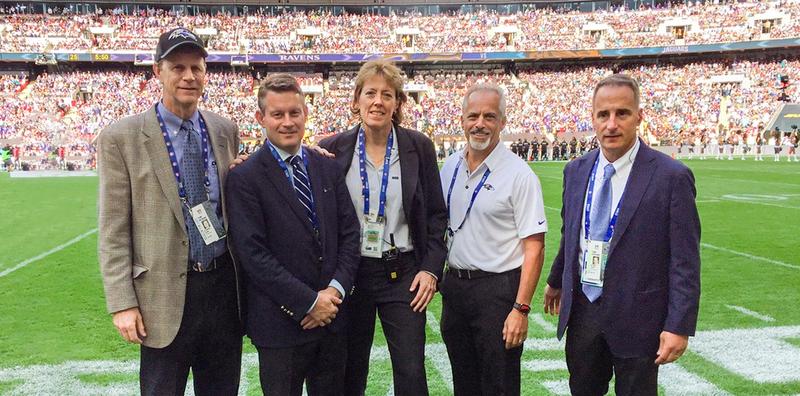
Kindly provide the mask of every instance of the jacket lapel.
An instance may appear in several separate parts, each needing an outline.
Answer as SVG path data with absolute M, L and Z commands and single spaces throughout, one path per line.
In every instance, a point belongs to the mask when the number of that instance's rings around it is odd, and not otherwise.
M 144 114 L 144 121 L 142 127 L 142 132 L 144 136 L 144 144 L 153 168 L 163 192 L 175 217 L 185 232 L 186 226 L 184 216 L 178 191 L 178 185 L 167 152 L 166 144 L 162 135 L 162 130 L 158 122 L 155 111 L 155 105 Z
M 340 167 L 340 169 L 343 169 L 346 175 L 349 170 L 354 155 L 359 126 L 356 127 L 343 133 L 343 135 L 339 138 L 341 143 L 336 148 L 334 154 L 336 155 L 335 160 Z
M 313 228 L 308 220 L 305 209 L 301 204 L 296 196 L 292 185 L 289 181 L 286 175 L 270 151 L 270 148 L 265 144 L 259 151 L 263 151 L 261 158 L 263 168 L 268 180 L 274 185 L 275 189 L 286 202 L 304 226 L 309 232 L 313 232 Z
M 655 158 L 652 151 L 645 143 L 640 141 L 640 147 L 634 162 L 625 188 L 623 200 L 614 233 L 609 248 L 608 257 L 610 258 L 615 248 L 625 231 L 637 209 L 648 186 L 652 176 L 655 165 L 653 161 Z
M 573 231 L 569 234 L 574 236 L 566 246 L 574 246 L 574 256 L 578 259 L 571 262 L 578 262 L 583 259 L 578 257 L 580 249 L 580 235 L 583 224 L 584 203 L 590 176 L 594 162 L 597 160 L 600 150 L 598 149 L 593 152 L 581 158 L 572 180 L 567 182 L 567 185 L 575 186 L 572 190 L 568 191 L 569 197 L 569 201 L 577 210 L 571 210 L 572 216 L 568 219 L 566 219 L 568 228 Z M 578 267 L 572 264 L 572 269 L 575 273 L 576 278 L 578 275 Z
M 319 229 L 319 239 L 324 250 L 325 232 L 325 227 L 322 226 L 322 220 L 325 215 L 325 209 L 323 204 L 325 197 L 334 197 L 328 193 L 328 187 L 324 185 L 322 174 L 322 164 L 319 158 L 310 154 L 308 149 L 304 149 L 304 154 L 309 159 L 307 172 L 310 180 L 314 204 L 315 214 L 317 218 Z M 331 199 L 335 198 L 327 198 Z
M 418 154 L 407 133 L 403 128 L 397 127 L 397 144 L 401 170 L 402 196 L 403 209 L 406 219 L 411 219 L 410 212 L 413 200 L 413 196 L 416 190 L 416 186 L 418 182 L 418 169 L 419 163 Z
M 227 175 L 227 167 L 233 160 L 229 154 L 228 146 L 230 143 L 224 135 L 220 133 L 221 127 L 217 122 L 216 118 L 210 115 L 204 115 L 201 110 L 200 114 L 204 121 L 208 129 L 209 139 L 217 166 L 217 174 L 219 183 L 220 195 L 220 205 L 222 206 L 223 218 L 227 219 L 227 212 L 225 202 L 225 193 L 224 195 L 225 178 Z M 228 222 L 223 222 L 227 230 Z

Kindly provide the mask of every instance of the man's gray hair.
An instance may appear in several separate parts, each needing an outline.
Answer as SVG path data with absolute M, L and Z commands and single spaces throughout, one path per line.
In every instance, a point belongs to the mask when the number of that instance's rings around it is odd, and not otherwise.
M 481 83 L 473 86 L 469 88 L 465 95 L 463 99 L 462 108 L 462 114 L 466 113 L 466 111 L 469 99 L 472 94 L 479 91 L 488 91 L 496 93 L 499 97 L 499 112 L 501 118 L 505 119 L 506 115 L 506 99 L 504 91 L 502 88 L 495 84 L 489 83 Z
M 592 99 L 592 103 L 593 103 L 600 88 L 607 86 L 622 87 L 628 87 L 633 91 L 636 108 L 640 109 L 640 90 L 638 82 L 628 74 L 612 74 L 602 79 L 595 87 Z

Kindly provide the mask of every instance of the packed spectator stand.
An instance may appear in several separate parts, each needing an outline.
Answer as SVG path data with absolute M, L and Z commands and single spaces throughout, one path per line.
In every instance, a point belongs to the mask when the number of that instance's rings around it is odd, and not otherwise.
M 152 51 L 160 33 L 176 25 L 206 30 L 209 49 L 215 51 L 261 53 L 375 53 L 477 51 L 517 51 L 574 50 L 700 44 L 795 37 L 800 36 L 800 1 L 790 0 L 779 2 L 689 2 L 664 8 L 620 9 L 596 11 L 589 13 L 548 8 L 532 9 L 506 15 L 486 10 L 468 13 L 425 15 L 410 13 L 388 15 L 356 14 L 334 15 L 325 11 L 291 12 L 276 15 L 259 11 L 244 15 L 214 14 L 182 15 L 160 9 L 148 9 L 132 15 L 122 13 L 121 9 L 108 9 L 89 14 L 71 14 L 68 9 L 41 14 L 30 14 L 12 7 L 0 8 L 0 42 L 0 52 L 14 52 L 60 50 L 129 50 Z
M 659 32 L 659 25 L 674 18 L 688 18 L 698 23 L 701 30 L 687 33 L 682 40 L 687 44 L 745 40 L 763 34 L 762 26 L 752 23 L 752 16 L 775 11 L 773 3 L 689 4 L 660 9 L 620 10 L 588 13 L 533 10 L 507 15 L 485 12 L 450 15 L 334 15 L 322 13 L 181 16 L 158 10 L 130 16 L 114 10 L 85 15 L 29 14 L 12 9 L 0 9 L 0 27 L 0 52 L 46 50 L 153 50 L 158 33 L 176 25 L 214 29 L 218 34 L 208 38 L 209 50 L 300 53 L 330 52 L 334 53 L 473 50 L 479 51 L 607 48 L 675 44 L 675 32 Z M 641 82 L 645 119 L 640 132 L 650 143 L 675 144 L 734 132 L 750 136 L 762 131 L 776 107 L 779 75 L 800 76 L 800 57 L 781 58 L 744 55 L 735 60 L 683 61 L 679 59 L 616 64 L 587 64 L 564 62 L 554 65 L 520 64 L 512 71 L 502 65 L 470 66 L 461 70 L 418 66 L 407 77 L 410 100 L 404 109 L 406 125 L 431 135 L 437 143 L 454 143 L 462 134 L 459 118 L 464 91 L 475 82 L 493 82 L 503 87 L 508 95 L 506 139 L 533 138 L 558 144 L 573 139 L 588 140 L 591 135 L 590 101 L 592 85 L 614 70 L 630 73 Z M 92 141 L 103 127 L 122 117 L 146 110 L 159 94 L 159 84 L 148 67 L 97 67 L 37 74 L 0 74 L 0 148 L 16 149 L 16 167 L 90 169 L 94 166 Z M 262 129 L 255 121 L 257 83 L 266 69 L 223 69 L 213 68 L 200 106 L 232 119 L 239 125 L 245 152 L 263 143 Z M 345 130 L 357 121 L 350 109 L 355 72 L 334 70 L 326 73 L 297 73 L 309 102 L 309 133 L 318 137 Z M 800 37 L 800 1 L 781 2 L 781 11 L 791 22 L 771 28 L 768 37 Z M 499 26 L 515 26 L 518 30 L 513 42 L 488 32 Z M 588 24 L 607 25 L 612 29 L 599 36 L 586 35 L 580 28 Z M 411 45 L 393 33 L 408 26 L 418 30 Z M 114 26 L 114 35 L 87 34 L 92 27 Z M 790 85 L 785 94 L 798 99 L 797 85 Z M 301 37 L 297 31 L 317 32 Z

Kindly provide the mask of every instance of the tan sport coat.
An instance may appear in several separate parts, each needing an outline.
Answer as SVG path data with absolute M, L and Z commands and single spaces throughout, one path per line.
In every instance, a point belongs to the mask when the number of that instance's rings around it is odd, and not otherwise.
M 97 150 L 99 182 L 98 217 L 98 256 L 104 284 L 108 312 L 112 313 L 134 307 L 140 308 L 147 335 L 142 341 L 146 347 L 163 348 L 172 342 L 181 324 L 185 298 L 188 256 L 188 238 L 176 180 L 169 161 L 165 143 L 153 106 L 145 112 L 124 118 L 102 130 L 97 139 Z M 216 162 L 220 185 L 222 207 L 226 228 L 228 223 L 222 191 L 230 162 L 235 158 L 239 144 L 238 127 L 231 121 L 211 112 L 200 112 L 207 125 Z

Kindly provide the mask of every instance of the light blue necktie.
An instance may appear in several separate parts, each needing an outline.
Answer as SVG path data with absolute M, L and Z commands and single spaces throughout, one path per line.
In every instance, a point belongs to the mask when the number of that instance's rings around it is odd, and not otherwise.
M 590 214 L 590 220 L 589 239 L 597 241 L 604 241 L 606 236 L 611 217 L 611 206 L 613 191 L 611 181 L 612 176 L 615 174 L 615 169 L 612 164 L 607 164 L 604 168 L 603 182 L 599 191 L 593 197 L 592 210 Z M 602 295 L 602 288 L 586 284 L 582 284 L 582 290 L 590 302 L 596 301 Z
M 180 128 L 179 134 L 185 134 L 185 143 L 180 166 L 187 202 L 191 206 L 198 205 L 207 199 L 204 177 L 205 173 L 203 157 L 197 134 L 192 125 L 191 121 L 183 121 Z M 193 262 L 199 262 L 204 267 L 208 265 L 214 257 L 214 247 L 206 244 L 195 224 L 188 208 L 183 204 L 183 210 L 190 244 L 189 259 Z

